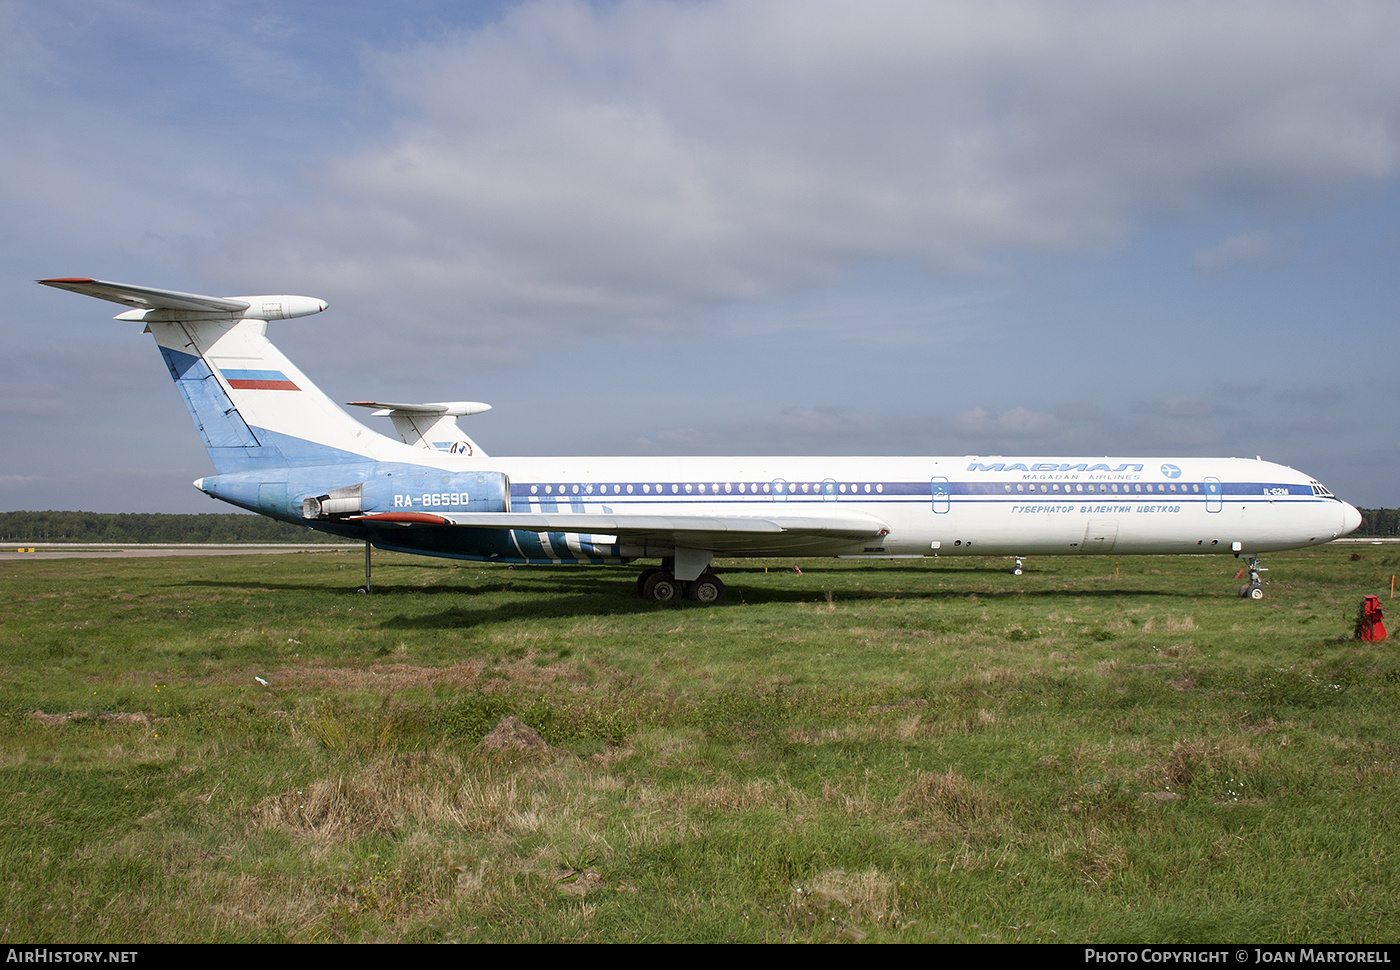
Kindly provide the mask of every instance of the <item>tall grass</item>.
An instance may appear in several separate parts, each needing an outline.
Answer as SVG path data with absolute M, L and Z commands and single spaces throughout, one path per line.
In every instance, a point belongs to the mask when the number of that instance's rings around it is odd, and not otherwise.
M 0 562 L 0 800 L 1 915 L 10 939 L 30 941 L 294 940 L 699 941 L 1387 941 L 1400 929 L 1394 826 L 1400 667 L 1386 644 L 1349 639 L 1360 596 L 1385 590 L 1397 566 L 1378 546 L 1272 556 L 1268 600 L 1240 601 L 1232 561 L 1184 558 L 1031 560 L 1020 578 L 999 562 L 852 564 L 735 563 L 723 571 L 732 595 L 722 607 L 646 603 L 635 597 L 635 569 L 512 569 L 377 556 L 375 596 L 356 595 L 359 555 Z M 539 732 L 537 746 L 494 748 L 481 743 L 508 716 Z

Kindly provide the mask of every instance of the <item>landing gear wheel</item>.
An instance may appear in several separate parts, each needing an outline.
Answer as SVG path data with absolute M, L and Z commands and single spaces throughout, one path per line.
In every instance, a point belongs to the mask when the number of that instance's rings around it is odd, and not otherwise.
M 643 597 L 649 600 L 661 602 L 668 602 L 677 599 L 682 593 L 681 584 L 670 575 L 659 570 L 647 578 L 643 585 Z
M 662 572 L 660 569 L 653 567 L 645 570 L 638 576 L 637 583 L 637 590 L 639 595 L 645 598 L 647 595 L 645 589 L 646 582 L 653 576 Z
M 1261 566 L 1258 556 L 1249 556 L 1245 563 L 1249 574 L 1249 583 L 1240 588 L 1239 595 L 1243 598 L 1247 598 L 1257 601 L 1264 599 L 1264 593 L 1261 583 L 1261 573 L 1268 570 Z
M 725 585 L 716 575 L 706 572 L 691 583 L 688 592 L 688 597 L 693 601 L 708 605 L 717 604 L 724 600 L 726 593 Z

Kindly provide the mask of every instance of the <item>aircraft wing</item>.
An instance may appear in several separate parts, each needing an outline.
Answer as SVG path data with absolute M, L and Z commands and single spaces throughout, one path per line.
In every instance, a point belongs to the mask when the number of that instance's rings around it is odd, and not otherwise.
M 239 312 L 249 309 L 252 304 L 240 299 L 215 297 L 81 278 L 56 278 L 36 281 L 42 284 L 141 309 L 170 309 L 196 311 Z
M 640 515 L 598 513 L 435 513 L 406 511 L 399 512 L 371 513 L 349 518 L 356 524 L 405 527 L 439 526 L 616 536 L 619 541 L 641 544 L 682 546 L 708 549 L 717 553 L 746 550 L 755 546 L 772 547 L 784 537 L 803 540 L 841 540 L 858 541 L 887 535 L 889 526 L 874 517 L 857 514 L 810 516 L 784 516 Z

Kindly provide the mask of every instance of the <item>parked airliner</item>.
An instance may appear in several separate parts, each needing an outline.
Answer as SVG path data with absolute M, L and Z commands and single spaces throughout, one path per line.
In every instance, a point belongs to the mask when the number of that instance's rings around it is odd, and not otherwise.
M 328 307 L 323 300 L 287 295 L 213 297 L 80 278 L 59 278 L 37 282 L 133 307 L 115 319 L 146 323 L 208 450 L 215 472 L 193 483 L 213 498 L 278 519 L 365 542 L 368 588 L 369 548 L 502 563 L 614 563 L 661 560 L 639 576 L 639 591 L 648 599 L 720 602 L 726 588 L 710 568 L 713 557 L 796 556 L 862 558 L 997 556 L 1021 558 L 1030 555 L 1221 554 L 1245 558 L 1251 579 L 1240 595 L 1261 600 L 1260 553 L 1326 543 L 1359 527 L 1361 514 L 1308 475 L 1271 462 L 1230 458 L 854 457 L 500 458 L 488 456 L 455 422 L 489 408 L 480 402 L 429 403 L 353 402 L 391 420 L 398 439 L 375 433 L 336 405 L 268 340 L 267 322 L 316 314 Z

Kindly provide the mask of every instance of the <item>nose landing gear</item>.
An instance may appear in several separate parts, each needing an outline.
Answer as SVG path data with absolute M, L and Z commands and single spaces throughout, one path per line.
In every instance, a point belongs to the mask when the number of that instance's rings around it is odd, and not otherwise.
M 1260 574 L 1268 570 L 1260 566 L 1258 556 L 1249 556 L 1246 560 L 1246 566 L 1249 576 L 1249 582 L 1240 588 L 1239 593 L 1240 597 L 1258 601 L 1264 598 Z

